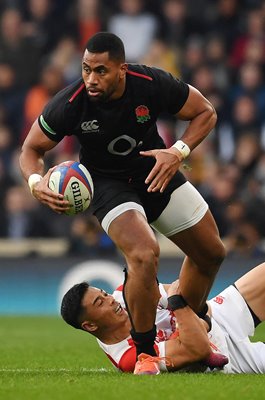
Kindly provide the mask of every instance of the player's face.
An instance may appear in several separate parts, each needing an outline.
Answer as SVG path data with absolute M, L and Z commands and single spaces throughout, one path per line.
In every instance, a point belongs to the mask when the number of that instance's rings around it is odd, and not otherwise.
M 89 98 L 95 102 L 107 102 L 105 101 L 116 99 L 122 96 L 125 88 L 125 77 L 127 68 L 127 64 L 123 64 L 110 60 L 109 57 L 108 52 L 100 53 L 91 53 L 86 50 L 83 57 L 82 66 L 82 75 Z
M 95 324 L 101 328 L 109 328 L 118 324 L 122 323 L 127 320 L 128 314 L 114 298 L 113 296 L 100 289 L 92 287 L 89 287 L 83 299 L 82 304 L 85 309 L 85 313 L 87 316 L 87 320 Z

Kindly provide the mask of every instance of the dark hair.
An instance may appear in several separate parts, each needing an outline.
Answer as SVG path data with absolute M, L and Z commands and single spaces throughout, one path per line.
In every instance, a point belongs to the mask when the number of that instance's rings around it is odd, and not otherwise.
M 124 45 L 122 41 L 119 37 L 112 33 L 106 32 L 98 32 L 89 39 L 86 45 L 87 50 L 92 53 L 98 53 L 109 52 L 109 59 L 121 62 L 125 62 L 125 52 Z
M 83 282 L 73 286 L 72 288 L 67 291 L 62 300 L 61 307 L 61 315 L 65 322 L 77 329 L 82 329 L 81 324 L 80 318 L 83 310 L 82 303 L 81 305 L 84 295 L 90 286 L 87 282 Z

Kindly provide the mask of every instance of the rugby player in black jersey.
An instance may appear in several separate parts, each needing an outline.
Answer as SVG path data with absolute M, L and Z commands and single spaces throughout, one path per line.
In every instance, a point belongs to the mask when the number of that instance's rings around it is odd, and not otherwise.
M 54 96 L 32 126 L 23 144 L 20 159 L 22 174 L 28 182 L 33 196 L 56 212 L 62 213 L 69 208 L 69 203 L 61 195 L 57 195 L 47 187 L 51 169 L 45 174 L 44 155 L 53 148 L 67 135 L 75 135 L 80 143 L 80 160 L 89 170 L 93 178 L 95 190 L 91 207 L 102 226 L 124 255 L 128 268 L 124 290 L 124 295 L 132 326 L 131 334 L 137 348 L 137 354 L 145 353 L 155 357 L 154 342 L 156 331 L 154 324 L 159 293 L 156 279 L 159 256 L 159 246 L 152 228 L 166 236 L 186 254 L 180 273 L 179 293 L 175 298 L 175 306 L 182 307 L 182 296 L 197 314 L 202 316 L 207 311 L 206 300 L 216 274 L 225 255 L 224 247 L 220 239 L 217 227 L 207 204 L 198 192 L 179 171 L 180 164 L 189 154 L 212 130 L 216 122 L 216 112 L 208 100 L 196 89 L 162 70 L 142 65 L 134 65 L 125 63 L 125 53 L 122 41 L 112 33 L 100 32 L 89 39 L 82 60 L 82 78 L 67 87 Z M 183 136 L 172 147 L 167 149 L 157 130 L 156 121 L 160 114 L 166 112 L 189 122 Z M 154 371 L 148 370 L 146 374 L 156 373 L 157 369 L 154 364 Z

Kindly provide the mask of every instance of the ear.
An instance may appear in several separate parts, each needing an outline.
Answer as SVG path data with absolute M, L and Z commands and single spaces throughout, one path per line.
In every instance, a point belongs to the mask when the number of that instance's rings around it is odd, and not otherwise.
M 88 321 L 84 321 L 81 325 L 83 329 L 84 330 L 90 333 L 94 332 L 98 329 L 97 325 L 93 323 Z
M 122 65 L 121 63 L 120 70 L 120 77 L 123 78 L 125 76 L 128 69 L 128 65 L 127 63 L 123 63 Z

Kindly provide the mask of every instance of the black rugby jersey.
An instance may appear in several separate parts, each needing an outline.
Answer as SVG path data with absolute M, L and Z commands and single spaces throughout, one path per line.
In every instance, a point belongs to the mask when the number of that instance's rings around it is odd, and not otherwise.
M 42 114 L 39 118 L 39 125 L 42 130 L 51 140 L 59 142 L 65 135 L 75 135 L 81 144 L 80 160 L 90 171 L 108 176 L 125 177 L 133 177 L 146 176 L 156 162 L 153 158 L 140 156 L 139 151 L 166 147 L 157 130 L 156 123 L 158 116 L 162 113 L 176 114 L 183 106 L 187 99 L 189 91 L 188 85 L 165 71 L 155 68 L 142 65 L 134 65 L 130 64 L 126 76 L 126 88 L 121 98 L 107 102 L 91 102 L 87 93 L 83 81 L 80 79 L 59 92 L 53 97 L 45 107 Z

